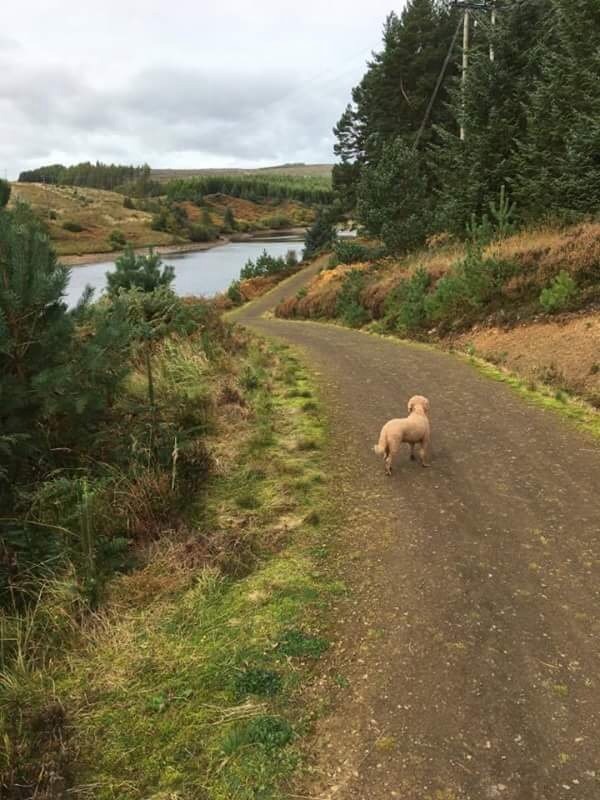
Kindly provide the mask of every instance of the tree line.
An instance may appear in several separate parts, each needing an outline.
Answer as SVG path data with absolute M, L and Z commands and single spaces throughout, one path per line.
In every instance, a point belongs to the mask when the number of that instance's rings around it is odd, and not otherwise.
M 515 222 L 526 223 L 548 218 L 570 221 L 600 209 L 600 6 L 596 0 L 506 0 L 470 12 L 470 44 L 465 81 L 461 82 L 461 47 L 455 44 L 439 91 L 428 116 L 428 107 L 452 41 L 460 40 L 463 12 L 447 0 L 409 0 L 401 15 L 391 13 L 384 23 L 382 50 L 374 54 L 334 130 L 336 163 L 332 182 L 346 209 L 355 209 L 361 224 L 398 252 L 422 244 L 429 235 L 443 231 L 464 236 L 474 224 L 490 224 L 502 203 Z
M 186 179 L 176 179 L 166 184 L 165 188 L 168 198 L 175 201 L 189 200 L 196 201 L 206 195 L 221 193 L 231 196 L 258 202 L 270 199 L 281 200 L 294 200 L 309 204 L 330 204 L 334 198 L 330 183 L 327 178 L 315 176 L 299 176 L 273 175 L 266 178 L 249 175 L 231 175 L 223 174 L 202 176 Z
M 151 180 L 151 168 L 146 164 L 140 166 L 97 163 L 85 162 L 70 166 L 66 166 L 59 164 L 44 166 L 31 170 L 21 172 L 19 176 L 19 182 L 38 182 L 60 185 L 76 186 L 109 190 L 123 191 L 138 196 L 144 196 L 155 193 L 155 182 Z

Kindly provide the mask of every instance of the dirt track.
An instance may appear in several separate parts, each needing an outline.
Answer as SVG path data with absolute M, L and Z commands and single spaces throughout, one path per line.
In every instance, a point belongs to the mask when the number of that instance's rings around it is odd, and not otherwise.
M 295 293 L 317 267 L 309 268 L 239 313 L 238 320 L 268 335 L 280 337 L 299 348 L 318 377 L 331 423 L 334 484 L 347 513 L 337 546 L 340 572 L 350 588 L 350 598 L 342 602 L 326 679 L 332 695 L 330 711 L 321 721 L 314 744 L 316 779 L 304 796 L 350 800 L 487 800 L 599 800 L 600 791 L 600 446 L 551 413 L 527 406 L 504 385 L 489 380 L 452 356 L 326 325 L 259 318 L 281 297 Z M 384 477 L 382 465 L 371 450 L 384 420 L 403 415 L 407 398 L 418 391 L 432 401 L 433 469 L 423 470 L 404 455 L 391 480 Z

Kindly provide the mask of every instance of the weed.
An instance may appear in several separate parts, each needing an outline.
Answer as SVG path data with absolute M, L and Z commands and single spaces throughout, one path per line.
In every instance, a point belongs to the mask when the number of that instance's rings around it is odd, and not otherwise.
M 268 750 L 284 747 L 292 740 L 293 730 L 287 721 L 278 717 L 270 716 L 260 716 L 246 723 L 237 726 L 227 734 L 222 746 L 222 750 L 226 755 L 230 755 L 242 748 L 251 745 L 260 745 Z
M 575 282 L 568 272 L 562 270 L 554 279 L 549 287 L 544 288 L 541 293 L 539 299 L 540 304 L 546 313 L 554 313 L 566 309 L 571 303 L 576 295 L 577 287 Z
M 277 694 L 280 690 L 282 681 L 280 673 L 271 670 L 255 667 L 253 668 L 247 668 L 236 676 L 234 684 L 235 693 L 240 696 L 248 694 L 254 694 L 262 696 L 271 696 Z
M 319 658 L 325 651 L 328 647 L 328 642 L 322 638 L 308 634 L 298 628 L 293 628 L 286 630 L 279 642 L 279 650 L 283 655 L 301 658 Z

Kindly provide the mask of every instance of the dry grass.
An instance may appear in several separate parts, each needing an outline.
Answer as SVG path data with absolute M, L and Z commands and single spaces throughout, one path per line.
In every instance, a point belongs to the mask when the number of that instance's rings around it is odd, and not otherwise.
M 54 186 L 31 183 L 14 183 L 12 187 L 11 204 L 18 200 L 27 202 L 48 226 L 51 238 L 59 255 L 73 255 L 113 251 L 108 241 L 111 231 L 120 230 L 135 247 L 167 245 L 173 243 L 173 235 L 165 232 L 153 231 L 150 227 L 152 215 L 143 211 L 123 208 L 123 195 L 113 192 L 78 187 Z M 62 227 L 65 222 L 76 222 L 84 228 L 80 233 L 69 232 Z M 55 213 L 56 219 L 48 218 L 51 211 Z
M 210 175 L 250 175 L 258 177 L 273 175 L 286 175 L 294 177 L 310 176 L 315 177 L 324 177 L 331 178 L 332 164 L 290 164 L 288 165 L 278 165 L 270 167 L 250 169 L 238 168 L 177 169 L 152 169 L 152 179 L 158 181 L 165 182 L 176 179 L 182 179 Z
M 525 288 L 540 292 L 561 269 L 569 272 L 576 280 L 588 282 L 600 280 L 600 222 L 589 222 L 559 229 L 546 226 L 524 231 L 488 246 L 482 255 L 516 263 L 520 274 L 507 285 L 507 296 L 515 295 Z M 372 275 L 361 295 L 361 301 L 374 320 L 382 317 L 384 300 L 396 286 L 419 267 L 423 267 L 431 274 L 434 285 L 466 252 L 462 244 L 437 237 L 431 240 L 430 246 L 400 259 L 385 259 Z M 334 317 L 338 293 L 345 273 L 352 268 L 367 269 L 370 265 L 356 264 L 320 273 L 309 284 L 305 295 L 287 299 L 277 308 L 277 315 L 284 317 Z
M 150 229 L 152 214 L 141 210 L 123 208 L 123 194 L 97 189 L 29 183 L 13 183 L 12 188 L 11 205 L 18 200 L 27 202 L 46 224 L 57 253 L 63 256 L 77 256 L 89 254 L 115 252 L 108 239 L 114 230 L 122 232 L 126 240 L 136 248 L 154 246 L 158 247 L 188 243 L 188 237 Z M 206 210 L 212 225 L 221 228 L 224 223 L 224 215 L 227 208 L 232 210 L 236 221 L 253 229 L 269 229 L 269 219 L 276 216 L 289 218 L 291 226 L 303 227 L 314 219 L 314 211 L 299 203 L 287 200 L 277 203 L 257 203 L 216 193 L 205 198 L 206 208 L 201 208 L 188 201 L 178 204 L 185 209 L 190 222 L 199 223 L 204 222 Z M 65 222 L 76 223 L 84 229 L 79 232 L 70 232 L 63 227 Z

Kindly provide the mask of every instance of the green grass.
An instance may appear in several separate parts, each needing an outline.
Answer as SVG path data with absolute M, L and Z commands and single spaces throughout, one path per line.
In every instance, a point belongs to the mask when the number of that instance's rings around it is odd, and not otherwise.
M 109 800 L 190 800 L 201 797 L 216 800 L 266 800 L 286 797 L 286 785 L 301 762 L 300 740 L 307 726 L 303 704 L 295 701 L 314 663 L 328 647 L 320 631 L 323 613 L 336 586 L 329 581 L 315 552 L 328 534 L 326 488 L 320 468 L 325 429 L 315 409 L 303 412 L 304 392 L 315 393 L 308 377 L 284 347 L 254 350 L 250 369 L 262 379 L 248 382 L 253 417 L 249 434 L 231 470 L 212 479 L 191 538 L 207 530 L 228 557 L 242 561 L 242 570 L 217 569 L 212 561 L 195 569 L 184 589 L 163 598 L 108 612 L 91 627 L 81 648 L 51 673 L 57 697 L 68 711 L 71 736 L 68 746 L 76 754 L 73 778 L 77 796 Z M 310 448 L 281 446 L 289 442 L 311 442 Z M 261 389 L 266 376 L 272 381 L 269 389 Z M 288 397 L 290 386 L 300 391 Z
M 483 374 L 488 377 L 506 384 L 514 390 L 528 402 L 538 407 L 548 409 L 560 415 L 576 425 L 580 429 L 592 434 L 595 438 L 600 438 L 600 414 L 586 403 L 562 390 L 558 391 L 543 384 L 529 382 L 511 372 L 500 368 L 475 355 L 461 356 L 465 358 Z

